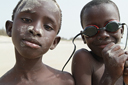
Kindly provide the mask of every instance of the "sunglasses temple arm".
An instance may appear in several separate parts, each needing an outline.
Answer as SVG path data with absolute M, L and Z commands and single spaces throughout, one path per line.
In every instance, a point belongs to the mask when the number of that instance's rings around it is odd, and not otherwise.
M 124 23 L 122 23 L 122 25 L 126 25 L 127 31 L 126 40 L 124 50 L 126 49 L 127 45 L 128 33 L 128 25 Z
M 76 44 L 75 46 L 74 40 L 80 35 L 82 34 L 80 33 L 78 34 L 73 38 L 72 42 L 74 46 L 74 49 L 72 53 L 69 58 L 65 64 L 62 69 L 62 73 L 65 67 L 68 63 L 72 57 L 76 49 Z

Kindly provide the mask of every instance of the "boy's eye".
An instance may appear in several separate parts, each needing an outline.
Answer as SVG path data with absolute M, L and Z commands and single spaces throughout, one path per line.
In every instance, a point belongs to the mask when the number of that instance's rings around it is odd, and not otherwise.
M 44 25 L 44 28 L 49 31 L 53 30 L 53 28 L 47 25 Z
M 33 21 L 32 20 L 27 18 L 21 18 L 23 22 L 29 23 Z

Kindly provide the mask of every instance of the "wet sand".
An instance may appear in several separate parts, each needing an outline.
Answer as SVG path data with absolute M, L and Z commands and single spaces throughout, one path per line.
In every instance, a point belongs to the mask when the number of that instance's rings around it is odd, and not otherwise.
M 73 46 L 72 41 L 65 41 L 61 40 L 61 41 L 58 45 L 54 50 L 49 50 L 48 53 L 46 53 L 43 57 L 42 62 L 56 69 L 61 70 L 64 65 L 68 59 L 72 52 L 74 48 L 74 44 Z M 7 37 L 0 36 L 0 77 L 10 69 L 14 66 L 15 62 L 15 58 L 14 47 L 12 43 L 11 38 Z M 88 47 L 84 44 L 83 43 L 82 41 L 77 41 L 76 39 L 75 43 L 76 45 L 76 49 L 83 48 L 83 47 L 87 48 Z M 70 61 L 65 68 L 64 71 L 67 71 L 71 73 L 71 61 L 73 60 L 70 60 Z

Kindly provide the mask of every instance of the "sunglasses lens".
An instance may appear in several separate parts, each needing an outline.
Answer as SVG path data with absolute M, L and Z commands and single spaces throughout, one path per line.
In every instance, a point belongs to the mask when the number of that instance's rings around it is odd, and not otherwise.
M 118 23 L 114 22 L 109 22 L 106 26 L 106 30 L 109 32 L 116 32 L 119 28 L 119 27 Z
M 93 26 L 88 26 L 84 29 L 83 34 L 89 37 L 91 37 L 95 35 L 96 33 L 97 35 L 97 27 Z

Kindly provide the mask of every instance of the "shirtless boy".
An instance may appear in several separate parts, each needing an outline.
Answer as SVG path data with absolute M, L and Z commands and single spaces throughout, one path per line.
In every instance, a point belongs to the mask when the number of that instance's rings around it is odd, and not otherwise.
M 6 28 L 8 36 L 12 37 L 13 45 L 14 43 L 15 51 L 16 63 L 13 68 L 0 78 L 0 85 L 74 85 L 74 82 L 72 77 L 69 73 L 65 72 L 62 72 L 55 69 L 46 65 L 42 62 L 42 58 L 45 53 L 50 49 L 54 49 L 59 42 L 61 37 L 57 36 L 61 26 L 61 12 L 59 7 L 56 1 L 54 0 L 20 0 L 13 12 L 12 19 L 12 21 L 7 21 L 6 24 Z

